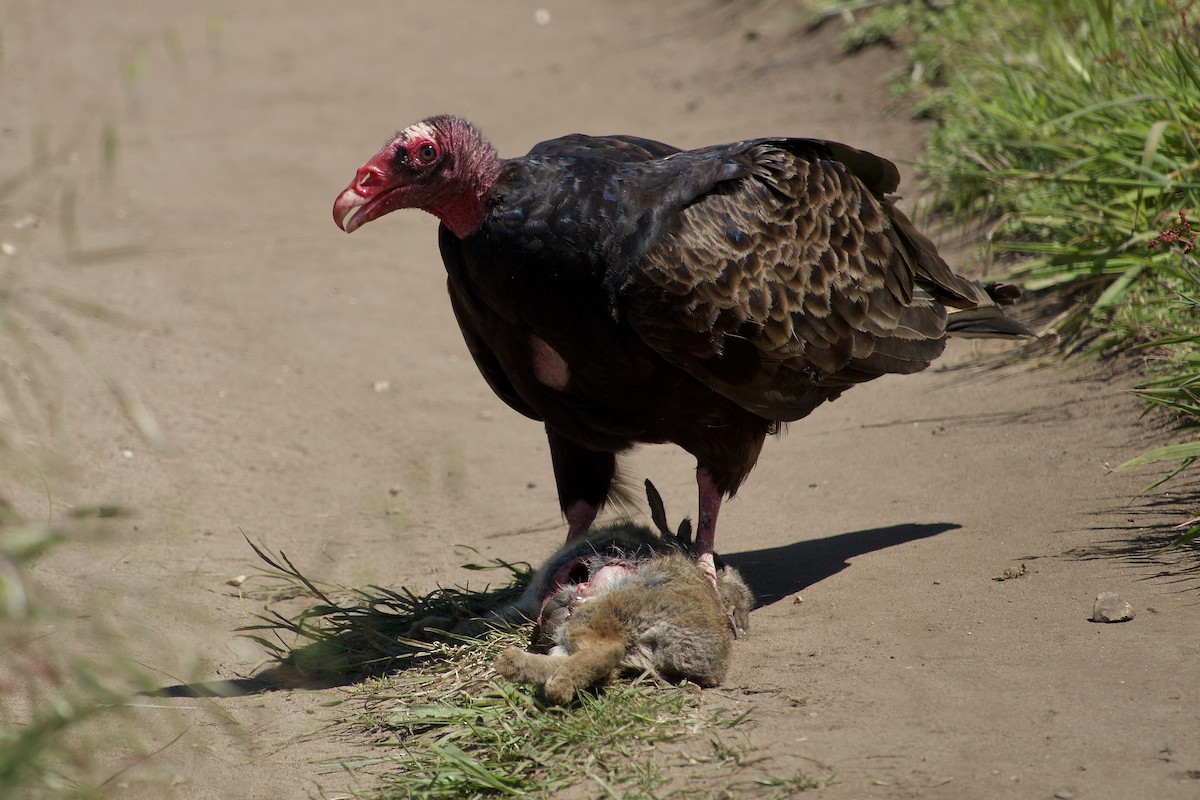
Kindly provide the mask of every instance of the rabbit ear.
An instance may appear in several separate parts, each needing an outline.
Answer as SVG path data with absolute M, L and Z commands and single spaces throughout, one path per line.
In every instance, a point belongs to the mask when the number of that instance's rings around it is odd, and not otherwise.
M 668 525 L 664 502 L 656 488 L 650 480 L 646 479 L 645 484 L 652 520 L 665 541 L 688 553 L 693 553 L 692 525 L 690 519 L 685 518 L 681 522 L 677 533 L 672 532 Z
M 668 540 L 673 537 L 668 527 L 664 504 L 660 494 L 654 486 L 650 479 L 646 479 L 645 484 L 646 492 L 652 520 L 662 536 Z
M 692 526 L 690 519 L 684 518 L 681 522 L 678 531 L 675 537 L 678 542 L 686 551 L 691 552 L 693 549 Z

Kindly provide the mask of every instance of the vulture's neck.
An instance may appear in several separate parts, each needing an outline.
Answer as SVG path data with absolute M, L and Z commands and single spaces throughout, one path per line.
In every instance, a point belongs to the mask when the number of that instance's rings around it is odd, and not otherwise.
M 438 217 L 448 230 L 461 239 L 471 235 L 479 230 L 487 213 L 487 202 L 499 178 L 501 165 L 498 155 L 492 144 L 472 127 L 461 133 L 464 139 L 455 143 L 457 152 L 462 153 L 457 178 L 454 182 L 454 190 L 445 197 L 431 204 L 426 210 Z

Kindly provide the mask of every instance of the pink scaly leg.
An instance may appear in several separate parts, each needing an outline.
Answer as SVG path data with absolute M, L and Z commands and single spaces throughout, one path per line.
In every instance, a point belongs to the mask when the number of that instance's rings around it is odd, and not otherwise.
M 714 558 L 715 529 L 717 519 L 723 498 L 723 494 L 715 485 L 711 474 L 705 467 L 697 467 L 697 480 L 699 496 L 699 516 L 695 542 L 698 564 L 716 587 L 716 572 Z
M 585 501 L 579 500 L 572 503 L 567 507 L 565 514 L 569 527 L 566 541 L 570 542 L 586 534 L 598 513 L 598 507 Z

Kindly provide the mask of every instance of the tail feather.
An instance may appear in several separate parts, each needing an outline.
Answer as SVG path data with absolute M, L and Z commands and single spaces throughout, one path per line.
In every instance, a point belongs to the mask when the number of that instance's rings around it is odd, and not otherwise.
M 950 309 L 957 308 L 967 309 L 997 302 L 979 282 L 956 274 L 941 257 L 934 242 L 919 231 L 902 211 L 889 198 L 886 207 L 889 213 L 900 252 L 910 261 L 917 288 L 927 292 Z
M 1028 338 L 1036 336 L 1029 328 L 1004 314 L 998 306 L 986 306 L 978 308 L 959 310 L 953 310 L 949 313 L 946 325 L 946 333 L 958 337 L 997 338 Z
M 984 285 L 974 280 L 955 274 L 939 255 L 932 240 L 920 233 L 902 212 L 889 202 L 888 207 L 898 239 L 908 245 L 902 249 L 913 259 L 917 287 L 945 305 L 949 313 L 945 330 L 954 336 L 1010 338 L 1034 337 L 1034 333 L 1022 324 L 1004 315 L 1001 307 L 1013 304 L 1021 295 L 1019 288 L 1010 284 L 991 283 Z

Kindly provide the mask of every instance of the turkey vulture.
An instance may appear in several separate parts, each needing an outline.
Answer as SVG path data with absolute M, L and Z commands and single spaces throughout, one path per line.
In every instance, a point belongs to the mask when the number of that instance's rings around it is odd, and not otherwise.
M 831 140 L 762 138 L 687 151 L 636 136 L 569 135 L 537 144 L 525 157 L 504 159 L 472 123 L 444 114 L 401 130 L 361 168 L 333 205 L 334 222 L 347 233 L 398 208 L 420 208 L 440 218 L 439 241 L 452 307 L 474 360 L 493 391 L 520 414 L 544 422 L 569 541 L 584 534 L 614 489 L 616 455 L 638 443 L 674 443 L 696 457 L 699 498 L 696 551 L 710 576 L 717 514 L 724 497 L 733 495 L 756 462 L 765 438 L 856 384 L 890 373 L 918 373 L 942 353 L 948 334 L 1015 337 L 1030 333 L 999 310 L 1020 294 L 1011 286 L 981 284 L 954 274 L 889 197 L 900 181 L 894 163 Z

